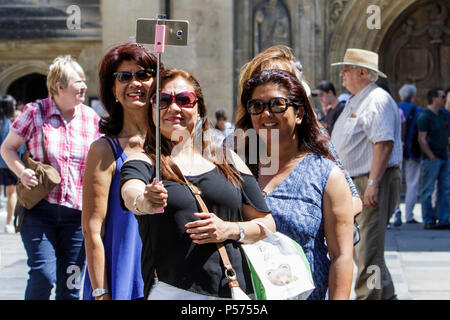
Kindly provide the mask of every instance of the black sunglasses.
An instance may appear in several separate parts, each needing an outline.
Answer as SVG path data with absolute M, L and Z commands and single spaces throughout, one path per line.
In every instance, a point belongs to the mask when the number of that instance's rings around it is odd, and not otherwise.
M 261 114 L 265 109 L 267 105 L 271 113 L 284 113 L 290 105 L 296 107 L 299 105 L 297 103 L 291 102 L 287 99 L 283 97 L 275 97 L 264 103 L 261 99 L 252 99 L 247 102 L 247 109 L 248 113 L 252 115 L 256 115 Z
M 135 73 L 134 73 L 127 71 L 121 71 L 113 73 L 113 75 L 119 82 L 123 83 L 127 83 L 131 81 L 132 81 L 133 77 L 138 81 L 147 81 L 151 78 L 156 76 L 156 72 L 154 69 L 148 68 L 149 69 L 144 69 L 140 70 Z

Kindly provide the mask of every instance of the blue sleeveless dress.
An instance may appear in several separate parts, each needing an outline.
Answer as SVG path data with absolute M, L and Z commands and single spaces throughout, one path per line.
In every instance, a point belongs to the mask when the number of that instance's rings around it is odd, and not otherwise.
M 111 138 L 104 137 L 110 145 L 113 152 L 116 163 L 116 169 L 111 183 L 105 225 L 105 232 L 103 241 L 105 249 L 106 265 L 107 277 L 111 294 L 113 300 L 127 300 L 144 298 L 144 285 L 141 272 L 141 258 L 142 244 L 138 229 L 138 223 L 133 213 L 129 211 L 125 211 L 121 208 L 120 201 L 119 187 L 120 173 L 122 166 L 127 157 L 120 145 L 118 138 Z M 92 289 L 87 267 L 83 293 L 83 300 L 92 300 Z
M 268 194 L 265 199 L 268 206 L 272 211 L 272 215 L 276 223 L 277 230 L 298 242 L 302 247 L 309 262 L 311 268 L 315 289 L 307 300 L 321 300 L 325 299 L 328 286 L 328 278 L 330 263 L 328 256 L 328 249 L 325 240 L 323 219 L 322 216 L 322 200 L 325 188 L 330 174 L 336 163 L 328 159 L 310 154 L 308 154 L 271 193 Z

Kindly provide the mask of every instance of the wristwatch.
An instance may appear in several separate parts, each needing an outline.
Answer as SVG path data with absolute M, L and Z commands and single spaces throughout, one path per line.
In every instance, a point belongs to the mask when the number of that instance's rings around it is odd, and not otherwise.
M 108 289 L 104 289 L 98 288 L 94 290 L 93 289 L 92 295 L 95 299 L 95 297 L 99 297 L 110 292 Z
M 245 236 L 245 231 L 243 227 L 238 223 L 237 224 L 239 228 L 239 234 L 240 238 L 236 241 L 241 242 L 244 240 Z
M 368 179 L 368 183 L 367 184 L 371 186 L 378 186 L 379 182 L 375 181 L 377 180 Z

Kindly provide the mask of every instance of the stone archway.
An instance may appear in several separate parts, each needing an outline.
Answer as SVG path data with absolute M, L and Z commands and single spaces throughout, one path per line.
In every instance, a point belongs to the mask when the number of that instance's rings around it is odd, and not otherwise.
M 370 1 L 370 3 L 366 1 L 352 1 L 346 4 L 344 4 L 348 1 L 338 0 L 333 1 L 342 5 L 336 7 L 343 11 L 337 12 L 339 17 L 334 27 L 334 31 L 331 37 L 329 55 L 327 60 L 329 64 L 335 62 L 342 61 L 346 48 L 359 48 L 379 52 L 380 47 L 383 40 L 390 29 L 402 12 L 412 5 L 421 0 L 406 0 L 390 1 L 386 0 Z M 367 26 L 367 19 L 361 17 L 368 17 L 371 15 L 366 12 L 369 5 L 378 5 L 381 10 L 381 28 L 370 30 Z M 339 67 L 330 67 L 329 79 L 342 89 L 341 82 L 339 78 Z
M 36 73 L 44 75 L 47 75 L 49 66 L 47 63 L 40 61 L 35 61 L 33 62 L 21 62 L 13 65 L 7 68 L 0 73 L 0 95 L 5 94 L 12 83 L 16 80 L 20 78 L 29 74 Z
M 441 87 L 445 90 L 450 85 L 450 77 L 449 73 L 450 67 L 450 2 L 443 0 L 429 0 L 416 3 L 403 12 L 392 26 L 382 43 L 380 49 L 381 67 L 391 76 L 387 79 L 394 97 L 399 100 L 398 91 L 402 85 L 406 83 L 415 85 L 417 89 L 416 104 L 424 108 L 428 103 L 426 96 L 429 90 L 436 87 Z
M 48 98 L 48 90 L 46 84 L 46 76 L 38 73 L 31 73 L 17 79 L 9 86 L 7 90 L 7 94 L 12 95 L 16 100 L 18 105 L 21 104 L 23 105 L 40 99 Z

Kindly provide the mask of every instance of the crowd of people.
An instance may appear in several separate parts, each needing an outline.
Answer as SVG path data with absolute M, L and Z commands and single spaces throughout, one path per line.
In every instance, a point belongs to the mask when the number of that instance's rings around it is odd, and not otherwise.
M 341 99 L 331 81 L 322 81 L 311 91 L 303 73 L 303 67 L 289 47 L 275 46 L 262 51 L 242 67 L 239 76 L 237 106 L 233 124 L 223 109 L 215 110 L 216 122 L 213 127 L 207 117 L 208 111 L 200 84 L 191 72 L 161 65 L 160 93 L 156 91 L 157 58 L 139 43 L 128 42 L 108 50 L 99 63 L 99 98 L 106 112 L 102 117 L 84 104 L 86 88 L 83 68 L 70 56 L 56 57 L 47 74 L 48 98 L 27 104 L 15 121 L 11 113 L 15 104 L 10 97 L 2 97 L 0 110 L 1 132 L 0 184 L 4 185 L 8 199 L 7 232 L 12 230 L 12 214 L 16 206 L 15 185 L 18 179 L 30 190 L 39 184 L 36 173 L 21 161 L 25 147 L 37 161 L 46 161 L 61 174 L 61 183 L 31 209 L 17 208 L 23 218 L 20 233 L 28 257 L 29 275 L 24 299 L 49 299 L 54 284 L 56 299 L 81 299 L 104 300 L 211 300 L 232 298 L 227 275 L 228 265 L 222 262 L 225 249 L 241 290 L 251 297 L 253 290 L 250 269 L 240 244 L 253 244 L 266 236 L 262 223 L 272 232 L 279 231 L 300 244 L 309 264 L 315 288 L 307 299 L 350 299 L 354 261 L 358 268 L 355 290 L 357 299 L 396 299 L 395 288 L 384 258 L 385 228 L 400 202 L 402 167 L 406 177 L 406 223 L 415 223 L 413 208 L 420 194 L 425 229 L 449 228 L 449 209 L 448 158 L 450 93 L 439 88 L 429 91 L 427 108 L 415 107 L 416 88 L 407 84 L 400 89 L 401 103 L 397 104 L 389 93 L 376 84 L 378 77 L 387 77 L 378 67 L 378 54 L 360 49 L 347 49 L 342 61 L 331 64 L 341 68 L 342 85 L 350 92 Z M 368 268 L 375 265 L 380 268 L 381 287 L 368 286 Z M 78 286 L 68 286 L 74 271 L 85 282 Z M 323 106 L 321 116 L 313 109 L 315 95 Z M 202 210 L 198 195 L 202 198 L 208 210 Z M 359 229 L 360 240 L 356 245 L 355 234 Z M 155 130 L 159 123 L 160 137 Z

